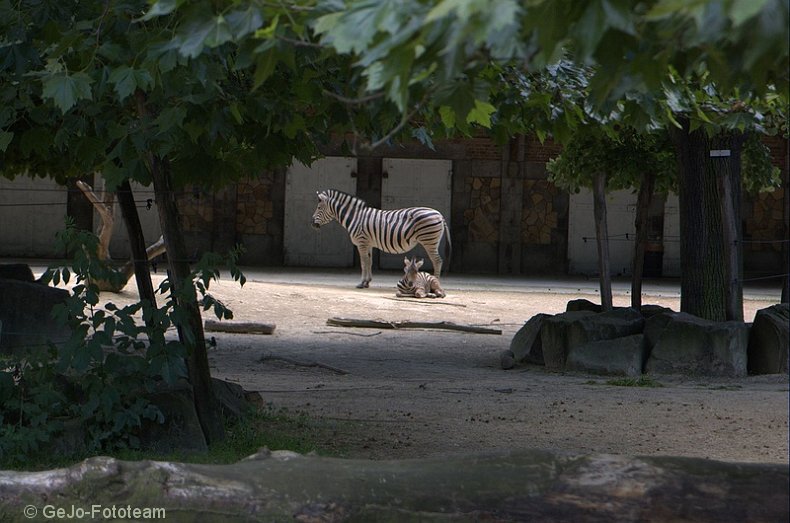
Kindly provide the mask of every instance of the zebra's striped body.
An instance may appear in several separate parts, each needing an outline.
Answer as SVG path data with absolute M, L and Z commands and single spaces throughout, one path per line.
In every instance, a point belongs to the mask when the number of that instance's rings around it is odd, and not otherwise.
M 397 284 L 397 297 L 436 298 L 444 298 L 446 295 L 441 286 L 438 278 L 426 272 L 419 271 L 424 261 L 406 257 L 404 260 L 404 277 Z
M 317 228 L 334 220 L 338 221 L 348 232 L 352 243 L 357 247 L 360 257 L 362 281 L 357 287 L 362 288 L 368 287 L 372 277 L 372 249 L 376 248 L 388 253 L 395 254 L 407 252 L 418 245 L 422 245 L 431 261 L 436 275 L 440 275 L 442 267 L 442 259 L 439 253 L 439 247 L 443 234 L 447 230 L 448 249 L 450 245 L 449 229 L 442 214 L 437 210 L 425 207 L 416 207 L 393 210 L 384 210 L 368 207 L 364 201 L 346 193 L 329 189 L 318 193 L 319 202 L 312 218 L 312 225 Z

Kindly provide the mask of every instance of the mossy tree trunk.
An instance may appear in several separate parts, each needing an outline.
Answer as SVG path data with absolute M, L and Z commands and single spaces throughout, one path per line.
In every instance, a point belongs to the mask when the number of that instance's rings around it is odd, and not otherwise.
M 733 287 L 728 277 L 729 267 L 740 266 L 740 260 L 732 261 L 731 256 L 739 257 L 739 249 L 726 249 L 724 235 L 724 217 L 722 213 L 722 195 L 719 179 L 726 169 L 732 199 L 740 196 L 740 148 L 743 138 L 736 134 L 721 134 L 711 138 L 701 128 L 691 131 L 688 119 L 681 119 L 682 128 L 673 128 L 670 133 L 676 150 L 679 166 L 678 188 L 680 219 L 681 306 L 681 311 L 713 321 L 724 321 L 728 319 L 728 301 L 742 300 L 740 286 Z M 732 214 L 727 217 L 729 230 L 740 230 L 740 204 L 732 200 Z
M 721 523 L 788 521 L 787 465 L 728 463 L 699 459 L 663 457 L 634 457 L 607 455 L 574 456 L 543 451 L 507 452 L 422 459 L 379 461 L 303 456 L 287 452 L 262 452 L 233 465 L 182 464 L 152 461 L 125 462 L 103 457 L 92 458 L 70 468 L 39 472 L 0 472 L 0 511 L 7 521 L 28 521 L 31 504 L 39 513 L 45 506 L 162 509 L 168 521 L 397 521 L 537 521 L 600 522 L 619 521 Z M 133 519 L 132 513 L 115 513 L 117 519 Z

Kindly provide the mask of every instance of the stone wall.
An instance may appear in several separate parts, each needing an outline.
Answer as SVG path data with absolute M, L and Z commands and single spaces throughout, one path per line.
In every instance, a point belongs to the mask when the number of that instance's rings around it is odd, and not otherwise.
M 545 180 L 524 180 L 524 186 L 521 231 L 522 229 L 522 243 L 527 244 L 547 245 L 552 243 L 552 239 L 556 233 L 559 222 L 559 217 L 555 200 L 560 192 L 554 184 Z
M 239 182 L 236 187 L 237 191 L 236 216 L 236 231 L 240 234 L 247 234 L 264 235 L 273 233 L 271 225 L 273 216 L 274 204 L 272 200 L 272 188 L 274 181 L 273 173 L 266 173 L 254 179 L 246 179 Z
M 497 243 L 499 239 L 500 196 L 501 178 L 467 177 L 464 182 L 465 186 L 465 192 L 469 192 L 469 203 L 467 208 L 464 212 L 464 224 L 468 231 L 468 241 Z
M 210 230 L 214 215 L 214 203 L 212 193 L 201 189 L 195 186 L 187 186 L 177 199 L 177 206 L 181 219 L 182 230 L 186 233 L 197 233 Z

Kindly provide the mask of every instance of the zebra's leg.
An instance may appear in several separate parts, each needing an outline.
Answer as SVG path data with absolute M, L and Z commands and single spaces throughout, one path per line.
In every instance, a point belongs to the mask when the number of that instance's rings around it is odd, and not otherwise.
M 357 286 L 357 288 L 368 288 L 369 284 L 372 279 L 372 249 L 369 247 L 365 247 L 361 246 L 357 246 L 360 258 L 361 272 L 362 281 Z
M 430 247 L 423 245 L 430 260 L 431 260 L 433 267 L 433 275 L 437 277 L 441 275 L 441 271 L 443 263 L 443 261 L 439 253 L 438 244 Z

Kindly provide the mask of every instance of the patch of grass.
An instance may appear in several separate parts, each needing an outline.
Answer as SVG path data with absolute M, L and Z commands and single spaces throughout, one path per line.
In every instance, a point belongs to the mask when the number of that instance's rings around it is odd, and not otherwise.
M 225 464 L 234 463 L 257 452 L 264 447 L 273 450 L 288 450 L 304 454 L 314 452 L 320 455 L 340 455 L 346 450 L 337 444 L 338 422 L 312 418 L 303 413 L 291 413 L 284 409 L 278 410 L 269 408 L 256 411 L 252 411 L 244 417 L 226 424 L 226 433 L 223 441 L 210 445 L 207 452 L 176 451 L 164 452 L 147 450 L 125 449 L 103 454 L 125 461 L 149 460 L 209 464 Z M 51 453 L 40 453 L 29 458 L 24 463 L 4 464 L 0 461 L 0 470 L 9 466 L 18 470 L 42 470 L 70 466 L 91 456 L 91 454 L 74 455 L 66 457 Z
M 635 387 L 651 387 L 655 388 L 664 387 L 661 383 L 647 376 L 641 376 L 637 378 L 619 378 L 607 380 L 605 384 L 614 386 Z

